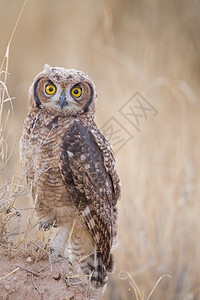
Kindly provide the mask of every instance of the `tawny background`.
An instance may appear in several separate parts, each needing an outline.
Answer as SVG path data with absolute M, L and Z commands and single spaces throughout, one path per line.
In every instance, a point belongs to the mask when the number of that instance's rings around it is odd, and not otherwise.
M 80 69 L 88 73 L 95 82 L 98 96 L 98 105 L 96 117 L 97 124 L 101 127 L 113 117 L 134 137 L 116 153 L 117 164 L 122 183 L 122 198 L 119 205 L 119 246 L 115 252 L 116 268 L 115 274 L 110 277 L 106 299 L 136 299 L 134 290 L 130 283 L 131 279 L 123 280 L 119 277 L 128 277 L 128 271 L 146 299 L 158 279 L 165 274 L 170 274 L 172 278 L 164 277 L 154 292 L 152 299 L 200 299 L 199 282 L 199 259 L 200 255 L 199 238 L 200 232 L 199 219 L 200 171 L 199 152 L 200 148 L 199 129 L 200 105 L 199 98 L 200 62 L 199 57 L 200 49 L 199 34 L 200 20 L 199 16 L 200 6 L 199 1 L 173 0 L 118 0 L 100 1 L 28 0 L 10 47 L 8 87 L 10 97 L 16 97 L 13 101 L 14 113 L 10 115 L 6 128 L 7 158 L 14 147 L 12 154 L 6 166 L 1 172 L 1 184 L 5 184 L 15 175 L 19 174 L 19 161 L 18 144 L 24 119 L 27 113 L 27 96 L 29 87 L 33 78 L 43 67 L 45 63 L 55 66 Z M 12 1 L 0 0 L 0 58 L 3 59 L 9 39 L 23 3 L 22 0 Z M 137 91 L 159 112 L 155 116 L 149 111 L 146 118 L 140 116 L 140 132 L 118 111 Z M 112 126 L 122 134 L 122 139 L 127 139 L 126 133 L 113 121 Z M 27 198 L 18 198 L 17 207 L 26 207 Z M 4 120 L 11 103 L 7 102 L 4 106 Z M 111 139 L 111 143 L 115 144 L 116 140 Z

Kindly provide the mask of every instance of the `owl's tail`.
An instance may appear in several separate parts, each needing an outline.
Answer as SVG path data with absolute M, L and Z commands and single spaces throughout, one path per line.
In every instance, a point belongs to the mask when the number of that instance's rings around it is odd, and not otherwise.
M 77 234 L 77 233 L 72 235 L 71 240 L 71 245 L 73 253 L 73 256 L 75 260 L 78 264 L 77 265 L 81 270 L 82 273 L 88 276 L 91 280 L 92 286 L 96 288 L 102 288 L 107 285 L 106 284 L 108 280 L 107 272 L 112 272 L 113 270 L 113 258 L 112 254 L 108 255 L 110 256 L 105 265 L 105 261 L 103 261 L 102 255 L 96 244 L 92 240 L 87 240 L 86 244 L 84 237 L 86 237 L 82 234 Z M 91 249 L 92 247 L 92 251 L 91 253 Z
M 108 265 L 107 263 L 107 266 L 104 265 L 100 251 L 95 249 L 95 251 L 93 261 L 93 269 L 91 279 L 92 284 L 97 288 L 100 287 L 104 287 L 107 283 L 108 279 L 107 272 L 112 272 L 113 270 L 113 258 L 111 253 L 110 258 Z M 91 266 L 90 264 L 90 268 L 91 270 Z

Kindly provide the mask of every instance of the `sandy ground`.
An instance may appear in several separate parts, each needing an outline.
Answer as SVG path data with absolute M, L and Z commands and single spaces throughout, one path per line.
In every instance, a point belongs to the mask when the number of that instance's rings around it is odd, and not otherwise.
M 13 256 L 2 254 L 0 256 L 0 300 L 30 299 L 33 300 L 47 299 L 68 300 L 95 299 L 99 300 L 103 299 L 100 291 L 96 291 L 86 284 L 77 283 L 73 285 L 74 279 L 66 276 L 66 274 L 70 274 L 70 263 L 66 260 L 60 260 L 55 262 L 53 258 L 50 265 L 48 256 L 38 261 L 34 261 L 31 257 L 25 258 L 23 254 L 19 253 Z M 80 278 L 75 280 L 80 282 Z M 45 268 L 41 270 L 44 266 Z

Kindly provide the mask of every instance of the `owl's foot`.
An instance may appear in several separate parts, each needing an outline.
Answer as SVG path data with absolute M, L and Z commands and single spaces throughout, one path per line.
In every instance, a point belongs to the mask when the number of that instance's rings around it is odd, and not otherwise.
M 39 221 L 38 226 L 38 230 L 42 230 L 42 229 L 46 231 L 49 230 L 50 230 L 51 227 L 57 227 L 56 222 L 57 221 L 50 219 L 52 220 L 45 221 L 47 220 L 41 219 L 43 220 Z
M 52 245 L 50 247 L 50 239 L 47 240 L 49 241 L 45 244 L 41 246 L 39 246 L 36 248 L 36 252 L 38 252 L 40 250 L 44 250 L 45 254 L 41 255 L 44 257 L 48 256 L 49 254 L 54 256 L 57 257 L 65 257 L 64 253 L 65 251 L 64 252 L 65 248 L 65 245 L 64 247 L 58 243 L 57 244 L 56 238 L 54 241 Z
M 58 257 L 65 257 L 65 250 L 67 245 L 69 230 L 68 226 L 63 226 L 60 231 L 55 238 L 53 243 L 49 249 L 51 254 Z
M 38 250 L 44 250 L 44 252 L 42 251 L 42 252 L 39 257 L 42 258 L 49 258 L 51 264 L 58 261 L 57 258 L 64 259 L 66 259 L 70 266 L 72 266 L 72 262 L 69 259 L 69 258 L 64 255 L 64 251 L 62 251 L 62 249 L 57 248 L 53 248 L 53 244 L 52 246 L 49 246 L 49 244 L 50 240 L 47 241 L 49 242 L 41 247 L 37 247 L 36 250 L 36 252 L 40 251 Z
M 54 242 L 50 247 L 49 245 L 49 241 L 51 240 L 48 240 L 48 243 L 36 248 L 36 252 L 38 252 L 40 250 L 44 250 L 45 254 L 44 254 L 41 256 L 45 257 L 49 256 L 49 254 L 54 256 L 57 257 L 64 257 L 64 252 L 62 248 L 57 247 L 57 245 L 54 245 Z
M 58 247 L 53 244 L 52 245 L 48 250 L 49 253 L 56 257 L 65 257 L 64 253 L 65 251 L 64 252 L 65 248 L 63 251 L 63 248 Z

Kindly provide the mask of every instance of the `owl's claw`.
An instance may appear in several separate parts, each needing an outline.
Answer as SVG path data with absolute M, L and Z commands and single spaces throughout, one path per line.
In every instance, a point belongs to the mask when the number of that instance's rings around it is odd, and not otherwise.
M 53 245 L 48 249 L 48 251 L 49 253 L 56 257 L 57 257 L 63 258 L 64 257 L 64 253 L 63 249 L 58 248 L 54 248 Z
M 55 220 L 50 220 L 46 221 L 42 220 L 40 222 L 39 220 L 38 226 L 38 230 L 42 230 L 43 229 L 45 231 L 50 230 L 51 227 L 57 227 L 56 222 L 55 224 Z

